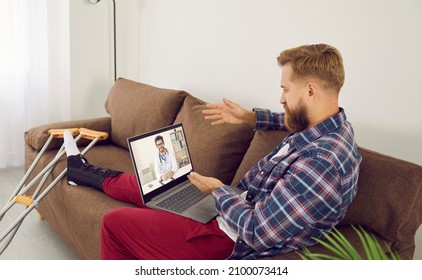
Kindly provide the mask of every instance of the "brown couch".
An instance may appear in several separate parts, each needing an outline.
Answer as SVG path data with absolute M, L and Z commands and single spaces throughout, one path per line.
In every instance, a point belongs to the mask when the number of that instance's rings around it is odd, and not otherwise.
M 162 89 L 120 78 L 111 89 L 105 104 L 109 117 L 54 123 L 30 129 L 25 133 L 26 149 L 26 169 L 30 165 L 48 137 L 47 131 L 52 128 L 68 128 L 81 127 L 108 132 L 110 136 L 107 140 L 100 142 L 85 155 L 92 164 L 132 173 L 133 169 L 128 151 L 126 139 L 130 136 L 175 123 L 183 122 L 195 169 L 202 174 L 219 178 L 225 183 L 235 185 L 251 166 L 275 147 L 286 136 L 286 132 L 273 131 L 263 132 L 254 132 L 250 127 L 231 125 L 211 126 L 202 116 L 201 112 L 204 107 L 204 102 L 183 91 Z M 418 165 L 374 152 L 360 147 L 363 159 L 359 181 L 359 189 L 356 197 L 338 228 L 361 251 L 357 237 L 350 225 L 360 225 L 372 233 L 384 244 L 400 254 L 402 259 L 412 259 L 415 247 L 415 233 L 422 221 L 422 167 Z M 66 180 L 62 180 L 41 202 L 38 208 L 39 212 L 66 243 L 83 259 L 99 259 L 99 234 L 102 215 L 112 209 L 125 206 L 135 206 L 117 201 L 93 189 L 77 186 L 69 186 Z M 41 164 L 45 166 L 51 159 L 63 141 L 54 139 Z M 53 170 L 53 176 L 59 174 L 67 164 L 63 158 Z M 272 257 L 278 259 L 299 259 L 298 255 L 294 252 Z M 309 249 L 314 252 L 326 251 L 319 244 Z M 89 141 L 81 140 L 79 146 L 85 146 Z

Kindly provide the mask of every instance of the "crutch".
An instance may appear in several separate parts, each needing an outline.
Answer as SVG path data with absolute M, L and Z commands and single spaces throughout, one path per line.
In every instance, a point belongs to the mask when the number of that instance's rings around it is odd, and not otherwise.
M 37 175 L 24 187 L 25 183 L 51 142 L 55 138 L 63 138 L 65 130 L 69 131 L 73 137 L 78 136 L 74 139 L 77 141 L 81 138 L 92 140 L 80 154 L 85 155 L 98 141 L 107 139 L 109 135 L 105 132 L 97 131 L 84 128 L 71 128 L 69 129 L 52 129 L 48 131 L 49 137 L 37 156 L 23 177 L 9 200 L 0 212 L 0 222 L 7 212 L 17 203 L 27 206 L 23 212 L 0 236 L 0 256 L 11 242 L 17 231 L 25 218 L 51 190 L 64 176 L 66 174 L 67 168 L 65 168 L 41 193 L 41 190 L 55 165 L 65 153 L 64 142 L 61 146 L 53 160 Z M 41 180 L 31 197 L 24 195 L 41 177 Z

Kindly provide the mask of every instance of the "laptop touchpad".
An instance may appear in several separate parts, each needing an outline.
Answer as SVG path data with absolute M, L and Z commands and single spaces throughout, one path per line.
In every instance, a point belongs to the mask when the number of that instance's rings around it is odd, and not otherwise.
M 209 197 L 211 198 L 207 199 L 203 202 L 197 206 L 195 207 L 197 208 L 208 212 L 211 211 L 215 211 L 215 202 L 213 198 L 214 197 Z

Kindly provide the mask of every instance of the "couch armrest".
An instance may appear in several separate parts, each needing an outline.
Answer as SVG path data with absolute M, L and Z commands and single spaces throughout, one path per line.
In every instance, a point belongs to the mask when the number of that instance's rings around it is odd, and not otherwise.
M 41 150 L 47 140 L 49 136 L 48 131 L 51 129 L 76 128 L 86 128 L 106 132 L 111 135 L 111 117 L 102 117 L 100 118 L 96 118 L 81 120 L 67 121 L 52 123 L 32 128 L 25 132 L 24 139 L 25 137 L 25 143 L 31 147 L 36 150 Z M 48 148 L 48 150 L 58 149 L 62 145 L 63 141 L 53 139 Z M 85 146 L 91 141 L 89 140 L 81 139 L 78 143 L 78 146 Z M 110 137 L 104 142 L 111 142 Z

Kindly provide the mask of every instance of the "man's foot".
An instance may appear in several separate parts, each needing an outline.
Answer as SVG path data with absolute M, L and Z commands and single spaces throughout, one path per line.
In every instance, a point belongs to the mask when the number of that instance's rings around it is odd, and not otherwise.
M 68 130 L 65 130 L 64 133 L 64 142 L 66 154 L 68 157 L 71 156 L 77 155 L 80 153 L 78 149 L 75 141 L 73 137 Z
M 94 188 L 98 190 L 102 191 L 102 184 L 107 177 L 112 176 L 118 176 L 121 172 L 109 169 L 97 167 L 90 164 L 81 154 L 67 156 L 67 163 L 68 164 L 67 171 L 67 179 L 69 184 L 85 186 Z

